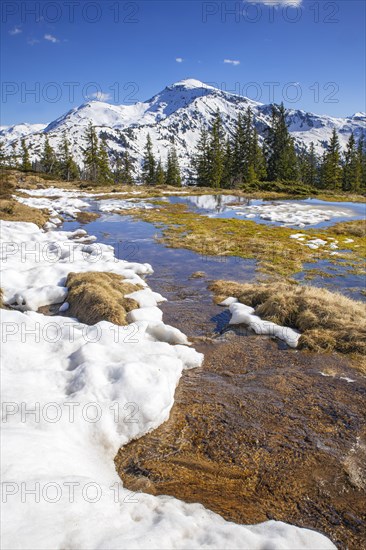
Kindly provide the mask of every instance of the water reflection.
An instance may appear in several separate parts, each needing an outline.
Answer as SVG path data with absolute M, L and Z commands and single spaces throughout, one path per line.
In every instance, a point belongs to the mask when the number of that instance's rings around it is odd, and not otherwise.
M 291 200 L 272 200 L 250 199 L 246 197 L 237 197 L 233 195 L 194 195 L 181 197 L 174 196 L 165 198 L 170 204 L 185 204 L 190 211 L 211 217 L 222 218 L 251 219 L 257 223 L 279 225 L 290 227 L 325 227 L 341 221 L 348 221 L 360 219 L 364 219 L 366 214 L 366 203 L 330 202 L 317 199 Z

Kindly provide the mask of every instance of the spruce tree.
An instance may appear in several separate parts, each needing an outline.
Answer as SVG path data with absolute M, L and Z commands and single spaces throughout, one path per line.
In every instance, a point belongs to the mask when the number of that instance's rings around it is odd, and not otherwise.
M 317 155 L 315 151 L 315 147 L 313 142 L 311 142 L 309 147 L 304 147 L 298 155 L 298 159 L 300 171 L 301 181 L 306 184 L 312 186 L 316 186 L 318 182 L 318 178 L 319 160 Z
M 122 171 L 121 175 L 122 179 L 122 183 L 127 185 L 131 185 L 134 183 L 133 170 L 133 163 L 129 154 L 127 150 L 125 150 L 122 156 Z
M 306 175 L 307 179 L 306 183 L 312 186 L 316 186 L 318 182 L 319 163 L 319 159 L 315 151 L 315 147 L 313 141 L 310 144 L 309 152 L 307 158 L 307 171 Z
M 122 175 L 123 171 L 123 155 L 117 154 L 116 153 L 115 159 L 115 163 L 113 173 L 114 182 L 117 184 L 123 184 L 123 179 Z
M 299 174 L 297 159 L 294 142 L 289 133 L 286 121 L 286 112 L 283 103 L 279 106 L 273 104 L 272 111 L 271 124 L 267 131 L 266 141 L 267 163 L 267 167 L 268 177 L 270 181 L 297 181 Z
M 99 151 L 98 138 L 94 127 L 90 121 L 85 133 L 86 145 L 84 152 L 84 163 L 86 175 L 86 179 L 90 179 L 92 181 L 97 181 L 99 169 Z
M 357 149 L 358 161 L 359 161 L 361 174 L 360 175 L 360 186 L 363 192 L 366 190 L 366 142 L 365 135 L 366 134 L 362 133 L 358 141 Z
M 165 172 L 162 165 L 161 159 L 160 158 L 156 167 L 155 178 L 155 180 L 156 184 L 160 186 L 165 184 L 166 180 L 166 177 Z
M 259 139 L 257 131 L 254 127 L 253 130 L 251 140 L 250 160 L 249 164 L 248 173 L 248 182 L 257 182 L 265 179 L 267 174 L 265 157 L 262 149 L 259 144 Z
M 21 169 L 26 172 L 32 170 L 32 165 L 30 160 L 29 151 L 24 138 L 22 139 L 21 140 Z
M 196 173 L 196 181 L 197 185 L 203 187 L 210 186 L 210 170 L 209 147 L 209 140 L 207 128 L 203 127 L 201 131 L 200 137 L 196 147 L 197 152 L 193 159 L 192 163 Z
M 155 178 L 156 162 L 153 153 L 153 149 L 150 134 L 148 134 L 145 149 L 145 153 L 142 165 L 142 175 L 143 183 L 147 185 L 151 185 L 155 183 Z
M 103 138 L 98 149 L 97 154 L 98 183 L 105 184 L 109 184 L 113 182 L 109 161 L 109 157 L 108 155 L 106 142 L 104 138 Z
M 242 183 L 244 168 L 245 155 L 244 150 L 244 134 L 243 123 L 241 113 L 239 113 L 238 118 L 235 125 L 233 142 L 232 161 L 232 179 L 234 185 L 238 185 Z
M 332 135 L 323 157 L 321 169 L 321 177 L 320 186 L 324 188 L 337 189 L 341 188 L 342 177 L 341 158 L 340 147 L 337 133 L 335 129 L 333 129 Z
M 167 163 L 166 178 L 166 184 L 174 186 L 181 186 L 181 179 L 179 163 L 177 153 L 175 147 L 172 147 L 168 153 Z
M 217 111 L 214 120 L 211 131 L 211 136 L 209 146 L 209 171 L 210 183 L 213 188 L 220 188 L 224 169 L 225 146 L 221 116 L 219 111 Z
M 67 138 L 66 132 L 64 132 L 62 138 L 60 149 L 59 171 L 62 178 L 67 181 L 76 180 L 79 176 L 79 170 L 77 165 L 72 156 L 70 150 L 70 146 L 69 142 Z
M 224 167 L 223 171 L 221 187 L 228 189 L 234 187 L 234 176 L 233 178 L 234 170 L 233 166 L 234 160 L 234 156 L 232 147 L 229 139 L 227 139 L 226 143 L 224 159 Z
M 358 191 L 361 183 L 362 168 L 355 140 L 353 133 L 352 132 L 348 141 L 346 150 L 344 154 L 344 161 L 342 177 L 342 187 L 344 191 L 350 191 L 354 192 Z
M 243 123 L 242 136 L 243 140 L 241 149 L 242 159 L 242 166 L 241 179 L 243 182 L 247 182 L 251 179 L 255 178 L 254 169 L 253 162 L 254 164 L 253 153 L 254 153 L 253 146 L 253 135 L 252 112 L 249 106 L 243 118 Z
M 233 145 L 232 177 L 235 185 L 239 185 L 243 183 L 252 183 L 264 179 L 266 174 L 265 158 L 262 149 L 259 144 L 259 140 L 257 131 L 253 123 L 253 117 L 251 108 L 249 106 L 243 116 L 239 113 L 234 132 Z
M 48 135 L 45 136 L 45 141 L 43 150 L 40 161 L 41 169 L 47 174 L 56 174 L 58 166 L 57 165 L 57 158 L 54 150 L 50 144 L 49 141 Z

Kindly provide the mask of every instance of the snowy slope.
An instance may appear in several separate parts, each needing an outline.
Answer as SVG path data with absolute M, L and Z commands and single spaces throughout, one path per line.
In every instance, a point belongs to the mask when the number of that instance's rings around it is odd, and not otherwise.
M 202 548 L 214 550 L 220 548 L 260 550 L 264 548 L 276 550 L 313 549 L 336 550 L 332 542 L 320 533 L 276 521 L 269 521 L 256 525 L 241 525 L 229 522 L 199 504 L 187 504 L 170 496 L 153 496 L 140 491 L 133 493 L 126 489 L 117 475 L 113 459 L 120 447 L 154 429 L 167 420 L 174 402 L 175 389 L 184 370 L 201 366 L 204 356 L 188 346 L 185 335 L 161 321 L 162 313 L 157 306 L 164 298 L 151 290 L 140 276 L 153 271 L 149 264 L 131 263 L 115 258 L 113 247 L 101 243 L 85 244 L 85 231 L 43 231 L 33 224 L 20 222 L 2 222 L 2 285 L 7 302 L 17 309 L 2 309 L 3 324 L 1 377 L 2 417 L 1 473 L 2 481 L 2 515 L 1 532 L 2 548 L 11 549 L 62 550 L 181 549 Z M 35 311 L 43 304 L 57 304 L 66 297 L 65 279 L 70 271 L 83 272 L 91 270 L 117 273 L 132 282 L 144 285 L 143 289 L 133 294 L 140 307 L 133 312 L 140 317 L 124 327 L 103 320 L 95 325 L 85 325 L 70 317 L 44 315 Z
M 68 133 L 74 155 L 78 163 L 82 164 L 82 154 L 85 144 L 84 137 L 85 129 L 91 120 L 98 133 L 106 138 L 112 163 L 115 155 L 127 148 L 134 159 L 140 163 L 148 134 L 151 135 L 155 155 L 165 161 L 170 145 L 176 146 L 181 166 L 188 177 L 190 172 L 190 157 L 195 149 L 203 123 L 209 126 L 216 111 L 220 111 L 226 131 L 232 132 L 239 112 L 243 112 L 248 106 L 252 107 L 255 125 L 261 137 L 270 123 L 271 106 L 258 103 L 242 96 L 226 92 L 207 85 L 197 80 L 189 79 L 171 85 L 147 101 L 129 105 L 113 105 L 98 101 L 89 101 L 61 116 L 46 127 L 34 125 L 17 125 L 0 131 L 0 136 L 8 145 L 25 135 L 34 160 L 39 156 L 44 139 L 44 133 L 48 134 L 51 144 L 56 148 L 64 131 Z M 289 129 L 298 144 L 314 142 L 318 153 L 322 152 L 334 128 L 338 130 L 341 146 L 345 146 L 351 132 L 357 137 L 366 129 L 366 113 L 358 113 L 346 118 L 336 118 L 293 109 L 288 111 Z
M 22 139 L 20 138 L 36 133 L 44 132 L 42 131 L 48 126 L 45 124 L 34 124 L 23 123 L 12 126 L 0 126 L 0 135 L 1 139 L 5 139 L 6 142 L 11 142 L 15 140 Z

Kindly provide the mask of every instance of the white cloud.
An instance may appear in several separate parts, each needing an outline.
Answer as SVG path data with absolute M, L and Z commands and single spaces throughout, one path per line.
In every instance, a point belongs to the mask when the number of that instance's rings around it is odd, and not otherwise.
M 45 40 L 48 41 L 52 42 L 53 43 L 58 43 L 59 41 L 59 39 L 58 39 L 54 36 L 50 34 L 45 34 L 44 37 Z
M 111 99 L 111 94 L 99 91 L 94 93 L 89 96 L 100 101 L 106 101 L 110 99 Z
M 240 61 L 239 60 L 225 59 L 224 58 L 224 63 L 226 64 L 230 64 L 235 66 L 240 65 Z
M 30 39 L 27 42 L 28 44 L 32 46 L 40 42 L 38 39 L 32 39 L 34 38 Z
M 182 63 L 184 61 L 182 57 L 178 57 L 174 60 L 178 63 Z
M 289 6 L 297 7 L 301 5 L 303 0 L 244 0 L 245 3 L 262 4 L 270 6 Z
M 14 28 L 9 31 L 9 34 L 13 36 L 17 35 L 21 33 L 22 33 L 22 29 L 20 27 L 16 26 Z

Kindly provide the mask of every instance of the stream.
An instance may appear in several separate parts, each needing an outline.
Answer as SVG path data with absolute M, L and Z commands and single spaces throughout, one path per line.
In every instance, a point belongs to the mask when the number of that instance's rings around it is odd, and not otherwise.
M 248 524 L 274 519 L 322 531 L 342 550 L 358 550 L 364 547 L 366 526 L 365 502 L 366 486 L 365 377 L 353 369 L 347 358 L 336 354 L 318 354 L 287 349 L 272 339 L 226 329 L 229 318 L 229 310 L 215 305 L 207 285 L 210 280 L 221 279 L 248 282 L 256 279 L 256 261 L 233 257 L 207 257 L 188 250 L 168 248 L 155 239 L 161 233 L 152 224 L 111 213 L 103 213 L 100 219 L 83 225 L 74 221 L 66 221 L 61 229 L 69 231 L 82 227 L 99 242 L 112 245 L 118 258 L 151 264 L 156 271 L 146 279 L 150 287 L 169 299 L 161 305 L 165 322 L 182 330 L 205 356 L 203 367 L 184 372 L 176 390 L 175 401 L 169 420 L 152 432 L 120 449 L 115 459 L 116 468 L 125 486 L 135 492 L 171 495 L 188 502 L 199 502 L 230 521 Z M 335 289 L 350 294 L 346 284 L 355 286 L 359 295 L 361 280 L 341 272 L 340 277 L 331 279 Z
M 82 227 L 89 233 L 97 237 L 97 241 L 113 246 L 117 257 L 128 261 L 150 263 L 153 267 L 154 273 L 148 277 L 148 282 L 153 290 L 162 294 L 168 301 L 160 305 L 164 313 L 164 321 L 180 329 L 189 337 L 210 337 L 213 333 L 221 331 L 230 319 L 229 312 L 213 303 L 212 294 L 207 287 L 209 280 L 228 279 L 240 282 L 249 282 L 255 279 L 255 261 L 236 257 L 218 257 L 201 255 L 189 250 L 169 248 L 155 240 L 160 233 L 152 224 L 134 220 L 130 217 L 110 214 Z M 66 222 L 63 226 L 63 230 L 74 230 L 80 227 L 79 222 Z M 191 277 L 198 272 L 204 276 Z

